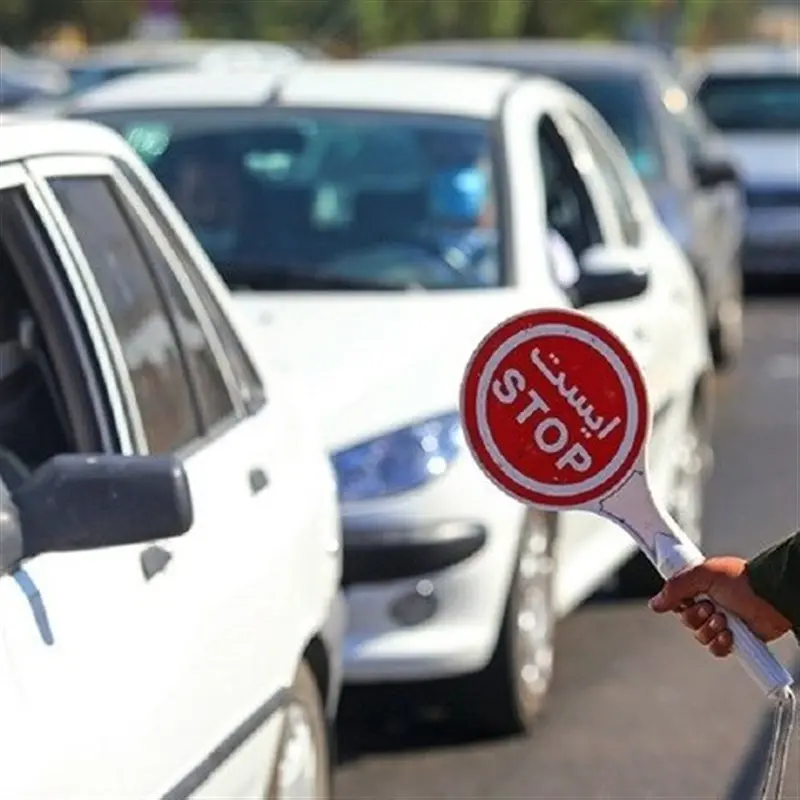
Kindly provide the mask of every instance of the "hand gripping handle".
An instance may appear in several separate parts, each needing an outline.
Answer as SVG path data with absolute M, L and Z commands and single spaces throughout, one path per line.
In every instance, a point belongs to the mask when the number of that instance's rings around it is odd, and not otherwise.
M 756 637 L 737 616 L 728 612 L 724 612 L 733 638 L 733 651 L 745 669 L 768 696 L 776 695 L 780 690 L 790 687 L 794 682 L 791 675 L 763 642 Z M 654 564 L 665 579 L 670 578 L 685 569 L 703 562 L 705 558 L 700 550 L 687 538 L 674 532 L 656 534 L 655 543 Z

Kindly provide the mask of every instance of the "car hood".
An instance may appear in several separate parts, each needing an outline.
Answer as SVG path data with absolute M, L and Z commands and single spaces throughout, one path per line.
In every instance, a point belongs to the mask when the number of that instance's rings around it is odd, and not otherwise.
M 437 414 L 457 410 L 461 377 L 471 352 L 490 329 L 510 315 L 524 310 L 520 297 L 510 289 L 416 294 L 307 294 L 235 293 L 234 306 L 244 318 L 257 355 L 290 374 L 314 408 L 328 450 L 338 450 Z
M 747 185 L 757 185 L 761 184 L 797 186 L 800 163 L 800 133 L 779 133 L 773 134 L 760 132 L 751 134 L 732 134 L 724 136 L 724 141 L 731 156 L 738 166 Z

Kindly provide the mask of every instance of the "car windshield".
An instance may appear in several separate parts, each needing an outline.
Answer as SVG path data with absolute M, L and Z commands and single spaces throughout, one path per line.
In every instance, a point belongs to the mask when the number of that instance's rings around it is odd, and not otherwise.
M 656 181 L 662 178 L 664 173 L 664 157 L 660 141 L 642 81 L 635 77 L 620 75 L 592 77 L 584 74 L 578 75 L 567 72 L 556 74 L 550 73 L 552 77 L 565 83 L 589 101 L 603 117 L 623 145 L 634 167 L 644 181 Z
M 697 99 L 709 119 L 718 130 L 725 132 L 795 132 L 800 130 L 800 76 L 782 75 L 735 75 L 716 76 L 712 75 L 705 78 L 697 93 Z
M 230 287 L 255 289 L 459 289 L 500 285 L 502 277 L 490 122 L 443 116 L 332 110 L 175 109 L 97 114 L 89 116 L 121 132 L 153 171 L 187 220 Z

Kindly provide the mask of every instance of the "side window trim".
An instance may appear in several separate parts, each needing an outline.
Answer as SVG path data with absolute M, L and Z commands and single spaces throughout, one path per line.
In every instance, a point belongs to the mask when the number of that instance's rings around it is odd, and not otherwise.
M 577 170 L 585 186 L 594 209 L 604 242 L 622 241 L 623 237 L 622 227 L 613 201 L 608 197 L 590 148 L 574 119 L 574 107 L 570 103 L 558 109 L 553 118 L 559 132 L 571 152 Z
M 618 168 L 613 156 L 609 151 L 601 137 L 597 136 L 585 119 L 576 114 L 574 118 L 581 134 L 586 142 L 599 174 L 604 175 L 608 169 L 610 175 L 605 179 L 613 181 L 616 185 L 616 189 L 620 194 L 619 198 L 612 200 L 620 226 L 620 232 L 625 245 L 635 247 L 640 244 L 642 235 L 642 222 L 637 211 L 635 200 L 631 195 L 626 184 L 626 177 Z M 620 204 L 624 205 L 624 209 L 620 209 Z
M 150 214 L 148 209 L 124 174 L 114 164 L 112 180 L 127 204 L 133 208 L 150 236 L 155 240 L 165 259 L 172 274 L 196 317 L 211 350 L 214 359 L 222 373 L 227 390 L 233 404 L 233 414 L 211 426 L 204 434 L 203 439 L 211 438 L 220 430 L 227 429 L 231 423 L 244 418 L 247 414 L 243 399 L 237 389 L 235 376 L 213 325 L 210 321 L 190 281 L 179 267 L 180 262 L 170 244 Z M 163 278 L 158 276 L 159 269 L 151 262 L 143 248 L 143 253 L 150 266 L 150 270 L 162 291 L 162 298 L 169 309 L 171 305 L 163 289 Z M 192 392 L 197 393 L 196 381 L 192 379 Z M 171 315 L 174 319 L 174 309 L 170 309 Z
M 46 233 L 50 239 L 76 296 L 80 311 L 92 342 L 118 434 L 121 453 L 127 455 L 148 451 L 143 427 L 131 381 L 128 375 L 120 343 L 114 330 L 107 308 L 91 275 L 91 270 L 78 241 L 59 203 L 47 183 L 48 177 L 81 174 L 79 161 L 95 175 L 108 174 L 108 168 L 103 172 L 103 159 L 75 157 L 46 157 L 26 161 L 26 169 L 29 176 L 29 197 Z
M 20 188 L 25 188 L 28 183 L 28 175 L 20 163 L 12 163 L 0 166 L 0 190 Z
M 253 373 L 258 385 L 254 394 L 249 390 L 255 387 L 239 387 L 237 379 L 237 393 L 245 402 L 249 414 L 256 414 L 267 402 L 266 390 L 247 342 L 243 342 L 232 326 L 229 312 L 220 297 L 219 289 L 225 289 L 224 283 L 214 269 L 206 254 L 199 245 L 184 219 L 176 212 L 169 196 L 151 173 L 134 162 L 118 156 L 114 159 L 115 166 L 124 176 L 139 198 L 136 182 L 141 186 L 141 192 L 145 193 L 163 219 L 175 239 L 176 245 L 184 251 L 178 254 L 174 246 L 170 248 L 183 265 L 183 254 L 188 262 L 183 266 L 197 298 L 209 317 L 205 301 L 198 296 L 197 284 L 202 283 L 211 303 L 222 316 L 225 324 L 237 338 L 237 349 L 245 363 L 243 381 L 248 382 L 248 373 Z M 221 343 L 221 334 L 217 331 L 213 319 L 209 321 Z M 153 220 L 157 228 L 161 229 L 161 222 Z M 206 264 L 211 274 L 205 274 Z
M 563 108 L 548 108 L 536 121 L 535 140 L 540 164 L 542 160 L 542 141 L 555 151 L 556 157 L 565 159 L 564 168 L 570 171 L 580 184 L 575 190 L 581 214 L 587 246 L 606 242 L 607 226 L 603 215 L 608 210 L 598 205 L 593 183 L 588 180 L 578 161 L 579 159 L 573 149 L 574 137 L 570 137 L 563 129 Z M 575 253 L 579 265 L 581 253 Z M 550 141 L 554 133 L 557 141 Z M 593 238 L 600 240 L 592 242 Z
M 626 231 L 626 223 L 616 211 L 615 216 L 619 218 L 620 235 L 627 245 L 636 247 L 641 243 L 645 221 L 637 191 L 632 191 L 631 183 L 635 178 L 633 167 L 629 167 L 626 174 L 622 166 L 617 164 L 617 160 L 626 166 L 629 164 L 628 157 L 621 146 L 614 147 L 612 142 L 603 142 L 603 137 L 594 132 L 597 120 L 593 120 L 585 114 L 582 108 L 571 108 L 569 112 L 578 133 L 585 142 L 597 171 L 602 175 L 602 166 L 598 164 L 594 155 L 594 150 L 599 150 L 601 158 L 605 160 L 613 173 L 613 178 L 623 195 L 623 200 L 628 209 L 632 221 L 636 228 L 632 242 L 627 241 L 629 237 Z M 612 206 L 616 206 L 615 202 L 611 201 Z

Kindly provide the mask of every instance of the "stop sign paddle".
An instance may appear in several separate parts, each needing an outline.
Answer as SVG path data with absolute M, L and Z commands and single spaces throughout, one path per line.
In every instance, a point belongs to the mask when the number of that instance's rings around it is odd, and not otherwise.
M 584 314 L 561 309 L 525 312 L 500 324 L 481 341 L 468 363 L 461 390 L 461 414 L 466 443 L 483 471 L 498 488 L 525 504 L 549 511 L 585 510 L 612 520 L 629 533 L 665 579 L 705 559 L 701 552 L 655 500 L 647 482 L 646 451 L 650 422 L 646 384 L 635 359 L 613 332 Z M 738 618 L 726 614 L 734 639 L 734 651 L 748 671 L 767 694 L 772 695 L 791 686 L 794 680 L 772 653 Z

